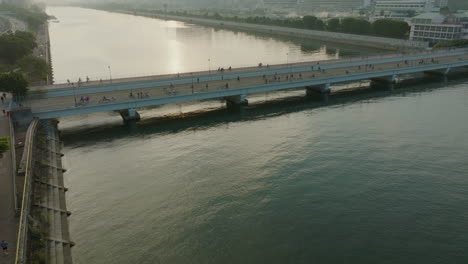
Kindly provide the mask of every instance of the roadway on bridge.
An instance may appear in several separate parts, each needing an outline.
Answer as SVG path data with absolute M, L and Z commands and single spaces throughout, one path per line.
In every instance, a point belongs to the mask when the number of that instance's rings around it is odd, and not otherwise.
M 75 107 L 75 99 L 78 104 L 76 107 L 80 107 L 107 103 L 102 101 L 102 97 L 115 98 L 114 102 L 118 102 L 136 100 L 140 100 L 138 93 L 143 93 L 144 99 L 149 98 L 167 97 L 169 96 L 204 92 L 217 91 L 224 89 L 236 89 L 268 84 L 274 82 L 288 82 L 300 80 L 308 80 L 328 78 L 332 78 L 337 76 L 350 75 L 357 73 L 372 72 L 386 70 L 396 70 L 413 67 L 421 66 L 421 60 L 410 60 L 405 62 L 404 56 L 400 60 L 396 62 L 373 64 L 372 67 L 366 66 L 366 59 L 359 66 L 345 67 L 338 67 L 324 71 L 317 68 L 324 64 L 319 65 L 308 63 L 315 69 L 292 74 L 281 74 L 275 75 L 273 71 L 268 75 L 255 77 L 230 80 L 219 80 L 204 82 L 197 82 L 197 75 L 193 79 L 193 89 L 191 83 L 188 84 L 153 87 L 143 89 L 123 90 L 118 90 L 106 92 L 101 92 L 84 95 L 90 97 L 89 102 L 81 104 L 79 98 L 83 95 L 73 96 L 64 96 L 51 98 L 37 99 L 32 99 L 27 101 L 26 105 L 31 107 L 35 112 L 40 111 L 45 111 L 57 109 L 71 108 Z M 468 54 L 463 55 L 440 57 L 433 60 L 429 57 L 429 59 L 425 59 L 422 64 L 426 65 L 433 64 L 440 64 L 454 62 L 461 60 L 468 60 Z M 128 96 L 131 91 L 134 97 Z

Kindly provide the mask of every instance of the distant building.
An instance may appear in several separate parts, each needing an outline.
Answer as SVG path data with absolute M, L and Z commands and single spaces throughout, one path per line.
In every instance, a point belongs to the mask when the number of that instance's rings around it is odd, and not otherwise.
M 468 39 L 468 13 L 463 13 L 447 16 L 437 13 L 425 13 L 414 17 L 411 20 L 411 26 L 410 39 L 417 41 L 426 41 L 434 44 L 439 42 L 463 39 Z
M 424 12 L 435 11 L 440 4 L 440 0 L 376 0 L 374 6 L 375 11 L 398 11 L 405 12 L 409 11 L 420 12 Z
M 445 0 L 447 1 L 447 5 L 452 12 L 455 12 L 461 10 L 468 10 L 468 0 Z
M 269 8 L 293 8 L 297 7 L 298 3 L 298 0 L 263 0 L 263 3 L 264 7 Z
M 356 9 L 362 8 L 370 4 L 370 0 L 300 0 L 298 4 L 302 10 L 317 10 L 340 11 L 350 11 Z
M 453 15 L 456 19 L 457 22 L 463 25 L 462 30 L 462 34 L 463 34 L 462 38 L 464 39 L 468 39 L 468 11 L 462 11 L 464 12 L 460 12 Z

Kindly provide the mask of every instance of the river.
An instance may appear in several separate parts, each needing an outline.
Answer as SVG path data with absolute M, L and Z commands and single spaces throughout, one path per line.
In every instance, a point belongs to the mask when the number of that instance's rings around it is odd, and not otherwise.
M 468 258 L 468 116 L 468 79 L 450 79 L 446 81 L 422 82 L 393 91 L 373 91 L 369 89 L 332 97 L 328 103 L 311 102 L 303 99 L 300 92 L 290 92 L 291 98 L 279 99 L 277 94 L 258 95 L 254 100 L 267 102 L 254 104 L 239 112 L 227 111 L 217 102 L 171 106 L 142 111 L 143 121 L 134 127 L 123 126 L 119 117 L 112 113 L 61 119 L 60 125 L 64 147 L 68 206 L 71 211 L 71 232 L 76 245 L 72 250 L 75 263 L 376 263 L 461 263 Z M 54 7 L 47 10 L 61 22 L 50 24 L 51 50 L 55 79 L 104 78 L 110 74 L 116 76 L 193 71 L 219 67 L 282 63 L 286 61 L 313 60 L 378 53 L 376 50 L 214 29 L 181 23 L 70 7 Z

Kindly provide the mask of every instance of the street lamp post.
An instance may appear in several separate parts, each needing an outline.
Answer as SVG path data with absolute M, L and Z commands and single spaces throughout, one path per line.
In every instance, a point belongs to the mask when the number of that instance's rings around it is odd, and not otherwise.
M 77 106 L 76 95 L 76 93 L 74 83 L 72 83 L 72 86 L 74 95 L 74 99 L 75 107 Z
M 112 82 L 112 78 L 111 69 L 110 65 L 108 66 L 110 81 L 111 84 Z
M 194 84 L 193 73 L 191 73 L 191 83 L 192 95 L 194 92 Z

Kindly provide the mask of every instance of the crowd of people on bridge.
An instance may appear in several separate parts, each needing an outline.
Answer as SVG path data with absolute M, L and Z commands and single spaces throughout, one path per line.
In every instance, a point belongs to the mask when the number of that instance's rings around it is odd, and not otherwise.
M 138 99 L 149 98 L 150 96 L 148 92 L 137 92 L 137 97 Z M 134 98 L 135 97 L 132 91 L 129 93 L 129 97 L 131 98 Z
M 306 70 L 298 73 L 279 74 L 276 72 L 272 75 L 263 74 L 261 77 L 265 85 L 275 82 L 279 83 L 283 81 L 290 82 L 301 80 L 305 78 L 316 78 L 317 74 L 322 75 L 328 71 L 324 68 L 331 70 L 334 69 L 320 64 L 320 62 L 316 62 L 316 64 L 310 66 L 310 72 Z M 365 71 L 373 71 L 377 68 L 373 63 L 367 63 L 343 69 L 343 71 L 346 75 L 350 74 L 357 69 L 358 72 Z M 431 63 L 440 63 L 433 58 L 428 59 L 423 59 L 411 62 L 407 59 L 395 64 L 399 69 L 401 64 L 409 66 L 419 63 L 419 65 Z M 168 87 L 162 87 L 163 93 L 169 96 L 174 96 L 178 94 L 176 88 L 172 82 Z M 148 92 L 141 91 L 136 93 L 136 97 L 139 99 L 149 98 L 150 96 Z M 229 89 L 233 86 L 228 82 L 224 82 L 224 84 L 216 85 L 216 89 Z M 103 96 L 99 103 L 105 103 L 115 101 L 115 97 L 111 97 Z M 201 91 L 207 91 L 209 87 L 209 82 L 207 80 L 202 86 L 197 88 Z M 83 104 L 89 102 L 89 96 L 82 96 L 79 102 Z M 194 84 L 194 80 L 192 75 L 192 82 L 190 86 L 191 94 L 195 93 L 196 86 Z M 238 82 L 242 81 L 239 75 L 231 77 L 229 77 Z M 218 67 L 218 72 L 223 73 L 226 69 L 222 67 Z M 217 80 L 223 81 L 225 76 L 223 75 L 217 77 Z M 128 94 L 130 98 L 134 98 L 134 95 L 132 91 Z M 200 77 L 196 77 L 196 84 L 200 83 Z M 2 95 L 1 99 L 3 104 L 6 97 Z M 257 67 L 263 67 L 263 63 L 259 63 Z M 89 82 L 89 78 L 86 76 L 86 82 Z M 228 71 L 232 70 L 231 66 L 229 66 Z M 379 66 L 377 70 L 383 70 Z M 81 83 L 81 79 L 79 79 L 77 83 Z M 268 64 L 266 68 L 270 68 Z M 210 78 L 212 80 L 216 79 Z

